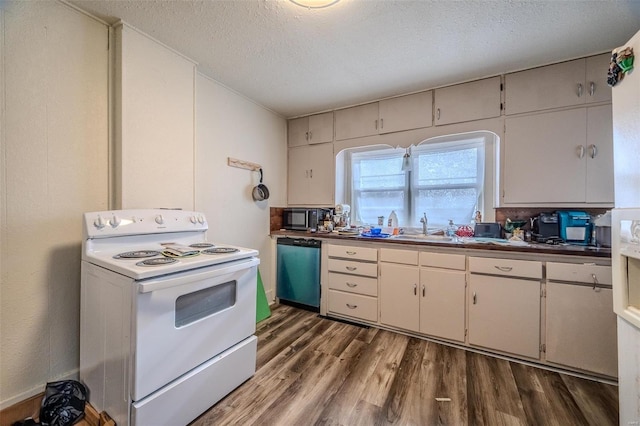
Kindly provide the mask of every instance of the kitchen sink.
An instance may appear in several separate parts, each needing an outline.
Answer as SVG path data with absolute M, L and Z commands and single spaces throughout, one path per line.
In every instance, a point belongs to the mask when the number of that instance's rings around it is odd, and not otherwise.
M 414 240 L 434 242 L 451 242 L 452 238 L 447 236 L 439 235 L 431 235 L 417 234 L 413 235 L 409 234 L 410 235 L 402 234 L 404 235 L 399 235 L 394 238 L 404 240 Z

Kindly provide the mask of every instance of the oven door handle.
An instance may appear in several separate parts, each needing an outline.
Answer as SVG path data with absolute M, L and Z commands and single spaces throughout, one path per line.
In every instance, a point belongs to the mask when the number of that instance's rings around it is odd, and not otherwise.
M 139 282 L 138 293 L 146 293 L 175 287 L 178 285 L 185 285 L 190 284 L 197 280 L 209 279 L 230 274 L 259 265 L 260 261 L 257 257 L 242 260 L 229 262 L 229 264 L 220 264 L 202 268 L 202 270 L 191 270 L 179 272 L 168 276 L 141 281 Z

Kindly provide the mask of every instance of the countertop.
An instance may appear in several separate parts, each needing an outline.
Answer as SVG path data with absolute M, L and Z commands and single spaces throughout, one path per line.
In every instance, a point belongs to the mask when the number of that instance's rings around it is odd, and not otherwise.
M 341 235 L 337 233 L 315 233 L 300 231 L 276 230 L 270 232 L 272 237 L 309 238 L 348 241 L 384 243 L 431 247 L 442 247 L 499 251 L 526 253 L 549 254 L 611 258 L 611 249 L 590 246 L 568 245 L 555 245 L 540 243 L 528 243 L 525 245 L 518 245 L 502 243 L 500 244 L 484 242 L 477 242 L 472 239 L 465 239 L 462 241 L 441 241 L 405 239 L 401 237 L 375 238 L 361 236 L 357 234 L 353 235 Z

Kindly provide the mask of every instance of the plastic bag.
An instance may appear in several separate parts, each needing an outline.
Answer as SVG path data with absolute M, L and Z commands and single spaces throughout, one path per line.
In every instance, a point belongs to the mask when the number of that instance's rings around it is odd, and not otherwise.
M 41 425 L 46 426 L 69 426 L 82 418 L 83 419 L 87 393 L 85 386 L 79 382 L 72 380 L 65 380 L 63 381 L 51 382 L 46 384 L 45 394 L 41 406 L 39 420 Z

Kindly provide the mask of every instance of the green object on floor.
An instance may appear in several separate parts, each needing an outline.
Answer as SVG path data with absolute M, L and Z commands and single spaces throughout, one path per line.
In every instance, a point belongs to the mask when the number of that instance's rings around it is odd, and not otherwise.
M 271 314 L 269 306 L 263 284 L 259 270 L 258 269 L 257 278 L 257 293 L 256 316 L 256 323 L 257 323 L 269 317 Z

